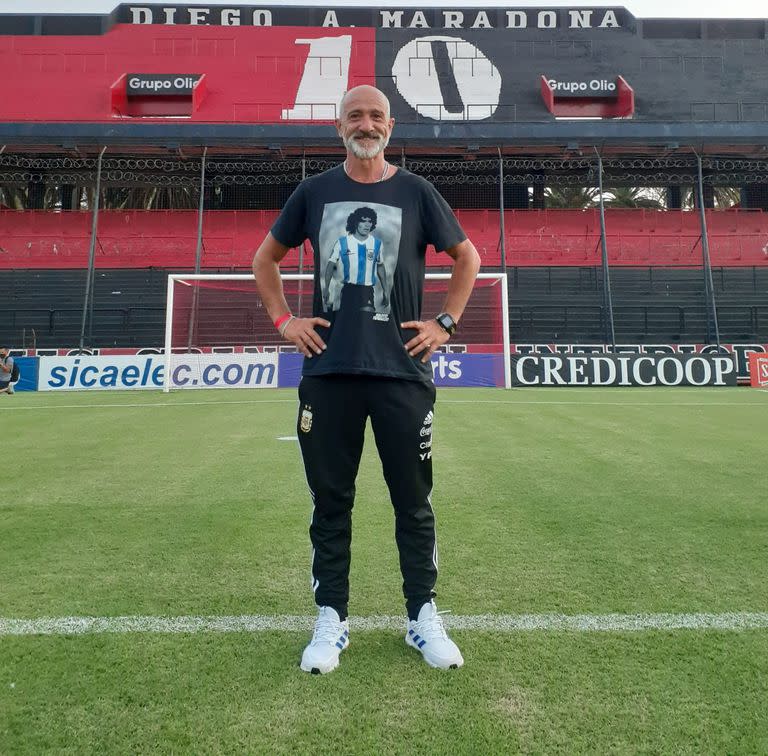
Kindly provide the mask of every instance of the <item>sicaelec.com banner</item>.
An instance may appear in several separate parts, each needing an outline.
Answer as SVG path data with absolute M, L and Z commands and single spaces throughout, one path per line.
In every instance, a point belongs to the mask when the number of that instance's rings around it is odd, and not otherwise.
M 512 385 L 518 386 L 737 386 L 737 377 L 735 358 L 731 355 L 588 355 L 512 355 Z
M 194 354 L 172 355 L 171 388 L 278 388 L 278 356 L 274 353 L 248 353 L 246 354 Z
M 39 391 L 86 390 L 160 389 L 164 387 L 165 364 L 163 355 L 83 356 L 40 358 L 38 385 Z M 247 388 L 278 387 L 277 356 L 273 354 L 184 354 L 172 356 L 171 388 Z

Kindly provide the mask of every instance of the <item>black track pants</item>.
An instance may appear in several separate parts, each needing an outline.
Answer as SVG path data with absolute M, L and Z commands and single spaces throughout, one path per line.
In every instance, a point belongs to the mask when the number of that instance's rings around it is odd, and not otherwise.
M 351 517 L 355 494 L 355 482 L 363 446 L 366 421 L 369 416 L 395 514 L 396 524 L 395 533 L 408 612 L 412 618 L 421 606 L 433 597 L 437 573 L 437 556 L 433 513 L 430 500 L 432 487 L 432 414 L 435 397 L 435 387 L 418 381 L 351 375 L 303 377 L 299 387 L 298 436 L 313 503 L 310 536 L 313 548 L 312 583 L 317 606 L 332 606 L 342 617 L 346 616 L 349 597 Z

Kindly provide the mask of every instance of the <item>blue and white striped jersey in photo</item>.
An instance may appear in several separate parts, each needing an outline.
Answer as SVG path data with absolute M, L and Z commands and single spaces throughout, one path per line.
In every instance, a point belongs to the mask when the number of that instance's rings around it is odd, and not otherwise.
M 333 248 L 330 261 L 336 263 L 341 262 L 343 273 L 343 282 L 364 285 L 373 285 L 377 282 L 376 267 L 380 262 L 382 244 L 381 240 L 370 235 L 362 243 L 354 235 L 349 234 L 338 239 Z

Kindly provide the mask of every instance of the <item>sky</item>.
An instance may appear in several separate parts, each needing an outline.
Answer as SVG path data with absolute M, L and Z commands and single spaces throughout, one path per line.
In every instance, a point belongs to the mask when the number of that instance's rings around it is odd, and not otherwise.
M 600 0 L 587 0 L 583 2 L 493 2 L 479 2 L 475 0 L 448 0 L 442 2 L 411 0 L 382 0 L 380 7 L 448 8 L 452 7 L 469 8 L 474 7 L 483 8 L 498 7 L 520 9 L 531 8 L 582 7 L 626 7 L 636 18 L 768 18 L 768 4 L 763 0 L 700 0 L 688 3 L 665 0 L 635 0 L 631 2 L 604 2 Z M 109 13 L 120 4 L 119 0 L 25 0 L 22 5 L 19 0 L 0 0 L 0 13 L 60 13 L 68 15 L 78 13 Z M 274 0 L 263 2 L 239 2 L 235 0 L 198 0 L 194 2 L 166 2 L 167 5 L 195 6 L 204 7 L 217 6 L 236 7 L 240 6 L 271 7 L 291 5 L 329 7 L 371 7 L 365 0 L 329 0 L 325 3 L 314 0 Z M 161 4 L 162 0 L 139 0 L 127 4 L 136 5 Z

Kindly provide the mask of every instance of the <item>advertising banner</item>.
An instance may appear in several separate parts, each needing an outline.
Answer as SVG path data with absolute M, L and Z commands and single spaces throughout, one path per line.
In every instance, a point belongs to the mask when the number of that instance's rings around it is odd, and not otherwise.
M 520 356 L 531 354 L 544 355 L 623 354 L 649 355 L 654 354 L 660 357 L 667 354 L 714 355 L 734 355 L 737 367 L 737 379 L 745 383 L 750 383 L 749 355 L 754 352 L 768 355 L 768 343 L 723 343 L 719 345 L 692 343 L 634 343 L 628 342 L 618 343 L 614 346 L 603 343 L 566 343 L 518 342 L 510 344 L 511 354 Z M 459 345 L 448 342 L 447 351 L 467 351 L 471 353 L 491 353 L 502 352 L 502 344 L 477 344 Z
M 19 380 L 14 386 L 14 391 L 18 392 L 33 391 L 37 391 L 38 371 L 38 358 L 34 357 L 17 357 L 13 357 L 15 363 L 19 369 Z
M 688 354 L 530 354 L 512 354 L 512 385 L 517 387 L 532 386 L 737 386 L 736 355 Z M 154 389 L 163 389 L 165 367 L 163 355 L 73 356 L 61 357 L 19 358 L 23 377 L 17 390 L 34 390 L 35 380 L 40 391 Z M 300 381 L 303 356 L 296 353 L 245 353 L 207 354 L 181 354 L 172 356 L 171 388 L 277 388 L 296 387 Z M 431 360 L 436 387 L 504 387 L 504 367 L 502 354 L 438 353 Z M 768 355 L 755 353 L 751 356 L 753 385 L 768 386 Z
M 716 355 L 734 355 L 736 362 L 738 380 L 748 384 L 750 380 L 749 355 L 754 352 L 768 356 L 768 343 L 721 343 L 718 349 L 717 345 L 689 343 L 619 343 L 615 347 L 602 343 L 528 343 L 520 342 L 510 344 L 510 353 L 519 355 L 536 354 L 542 355 L 557 354 L 634 354 L 638 355 L 653 354 L 660 356 L 667 354 Z M 502 352 L 502 344 L 465 344 L 449 342 L 444 348 L 444 356 L 452 359 L 469 354 L 498 354 Z M 89 355 L 162 355 L 162 349 L 155 347 L 101 347 L 88 350 Z M 70 348 L 14 350 L 29 356 L 47 357 L 56 356 L 77 356 L 78 350 Z M 233 354 L 250 353 L 254 351 L 253 346 L 240 345 L 225 347 L 206 347 L 199 349 L 201 354 Z M 284 383 L 283 372 L 287 378 L 291 370 L 301 371 L 301 357 L 287 351 L 285 355 L 299 361 L 293 367 L 289 367 L 290 360 L 284 367 L 280 365 L 280 385 L 297 385 L 298 377 L 292 382 Z M 439 362 L 439 355 L 433 359 Z M 504 385 L 502 380 L 498 385 Z
M 441 387 L 453 386 L 472 387 L 504 387 L 504 369 L 502 354 L 460 354 L 438 353 L 433 356 L 431 361 L 435 385 Z M 294 353 L 287 353 L 279 355 L 279 384 L 281 388 L 298 386 L 304 356 Z
M 512 386 L 571 387 L 612 386 L 737 386 L 736 364 L 733 355 L 616 355 L 600 354 L 564 355 L 556 354 L 546 355 L 531 354 L 527 355 L 512 355 Z
M 749 356 L 750 378 L 750 383 L 752 387 L 764 388 L 768 388 L 768 354 L 751 353 Z
M 278 388 L 278 355 L 274 353 L 246 353 L 244 354 L 188 354 L 172 355 L 171 388 Z
M 165 367 L 163 355 L 127 356 L 82 356 L 40 358 L 38 385 L 39 391 L 86 390 L 163 389 Z M 172 356 L 171 388 L 250 388 L 277 387 L 277 356 L 273 354 L 185 354 Z
M 468 387 L 504 387 L 504 363 L 502 354 L 448 354 L 438 353 L 433 356 L 431 360 L 435 385 L 439 387 L 457 386 Z

